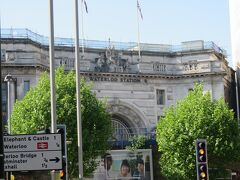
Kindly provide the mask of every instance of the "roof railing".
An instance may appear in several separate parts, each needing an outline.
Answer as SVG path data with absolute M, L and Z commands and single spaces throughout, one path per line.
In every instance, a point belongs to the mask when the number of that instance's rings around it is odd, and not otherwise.
M 194 44 L 187 47 L 187 48 L 182 45 L 155 44 L 144 43 L 140 43 L 141 51 L 158 52 L 162 52 L 171 53 L 187 51 L 198 50 L 204 50 L 211 49 L 226 56 L 227 54 L 225 50 L 217 46 L 214 42 L 210 41 L 206 41 L 208 42 L 203 42 L 203 46 Z M 3 38 L 24 39 L 29 39 L 42 45 L 48 45 L 49 42 L 48 37 L 39 34 L 31 31 L 32 30 L 27 29 L 11 28 L 3 28 L 5 29 L 1 29 L 1 37 Z M 114 41 L 108 42 L 110 41 L 88 40 L 84 40 L 84 47 L 88 48 L 97 49 L 105 49 L 109 47 L 109 46 L 113 47 L 117 50 L 132 51 L 138 51 L 138 43 L 134 42 L 120 42 Z M 73 38 L 63 38 L 55 37 L 54 42 L 55 46 L 61 46 L 72 47 L 75 45 L 74 40 Z M 79 42 L 82 42 L 81 38 Z M 80 46 L 82 46 L 81 43 Z

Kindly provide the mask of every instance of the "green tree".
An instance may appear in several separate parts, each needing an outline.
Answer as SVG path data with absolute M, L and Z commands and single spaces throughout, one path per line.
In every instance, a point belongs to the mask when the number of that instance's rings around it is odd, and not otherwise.
M 145 143 L 146 145 L 146 137 L 143 135 L 135 135 L 129 139 L 130 143 L 127 147 L 126 145 L 126 149 L 131 150 L 129 151 L 134 151 L 138 149 L 144 149 L 146 148 Z
M 237 161 L 239 133 L 236 118 L 235 120 L 233 111 L 229 109 L 222 98 L 216 101 L 212 101 L 210 93 L 204 93 L 202 84 L 196 84 L 193 91 L 190 91 L 187 97 L 177 103 L 176 107 L 171 107 L 166 110 L 163 118 L 161 118 L 157 126 L 157 141 L 161 155 L 160 164 L 163 175 L 168 179 L 177 179 L 188 180 L 196 179 L 196 170 L 195 165 L 196 161 L 195 144 L 196 139 L 207 139 L 208 149 L 208 164 L 210 168 L 226 168 L 227 165 Z
M 92 85 L 86 83 L 82 78 L 81 83 L 81 106 L 82 128 L 83 152 L 83 161 L 84 175 L 88 175 L 96 168 L 95 160 L 97 156 L 101 155 L 109 148 L 108 144 L 108 140 L 111 136 L 112 131 L 111 128 L 111 116 L 106 110 L 106 101 L 99 101 L 91 91 Z M 17 101 L 14 107 L 11 119 L 13 133 L 18 134 L 28 134 L 35 133 L 40 130 L 51 127 L 50 102 L 50 82 L 49 77 L 46 72 L 41 77 L 36 87 L 31 89 L 21 101 Z M 69 174 L 76 177 L 78 172 L 77 164 L 78 159 L 77 136 L 76 105 L 76 88 L 75 73 L 73 72 L 65 73 L 62 67 L 56 70 L 56 98 L 57 124 L 66 124 L 67 130 L 67 140 L 71 140 L 73 142 L 68 145 L 68 156 Z

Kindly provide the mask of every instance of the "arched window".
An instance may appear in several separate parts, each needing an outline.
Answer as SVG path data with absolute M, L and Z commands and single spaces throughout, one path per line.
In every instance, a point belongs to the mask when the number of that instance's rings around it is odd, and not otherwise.
M 129 138 L 131 135 L 131 133 L 129 129 L 126 124 L 124 124 L 121 120 L 114 118 L 112 119 L 113 135 L 113 139 L 116 141 L 125 141 L 129 140 Z

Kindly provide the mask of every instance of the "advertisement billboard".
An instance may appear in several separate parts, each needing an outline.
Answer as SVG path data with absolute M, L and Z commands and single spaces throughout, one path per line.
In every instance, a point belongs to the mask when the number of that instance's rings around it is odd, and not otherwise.
M 106 180 L 104 179 L 111 180 L 120 180 L 124 179 L 133 180 L 153 180 L 152 154 L 152 153 L 151 149 L 142 149 L 140 150 L 133 151 L 125 150 L 112 150 L 107 153 L 102 157 L 97 159 L 98 165 L 98 166 L 94 173 L 94 180 Z

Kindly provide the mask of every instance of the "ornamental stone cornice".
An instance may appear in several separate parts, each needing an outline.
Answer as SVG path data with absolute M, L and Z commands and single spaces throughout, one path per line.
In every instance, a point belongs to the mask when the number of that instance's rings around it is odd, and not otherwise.
M 18 68 L 35 68 L 47 71 L 49 71 L 49 67 L 42 64 L 36 63 L 37 64 L 27 63 L 22 64 L 24 63 L 6 63 L 2 62 L 1 66 L 4 68 L 15 68 L 13 69 Z
M 116 80 L 120 78 L 125 78 L 127 79 L 122 79 L 123 81 L 121 82 L 141 82 L 141 79 L 158 79 L 156 78 L 165 79 L 178 79 L 196 77 L 202 77 L 207 76 L 220 75 L 224 76 L 227 75 L 227 72 L 223 71 L 221 72 L 215 72 L 199 73 L 185 74 L 177 75 L 173 75 L 155 74 L 142 74 L 140 73 L 136 74 L 132 74 L 114 73 L 107 73 L 89 72 L 81 72 L 80 74 L 85 77 L 88 77 L 90 80 L 95 81 L 112 81 Z M 129 81 L 126 80 L 130 79 L 129 80 Z
M 42 72 L 49 72 L 49 68 L 45 66 L 41 65 L 16 65 L 18 66 L 7 64 L 9 65 L 4 64 L 6 65 L 2 65 L 2 73 L 4 74 L 8 74 L 6 73 L 11 72 L 15 74 L 13 75 L 24 75 L 29 74 L 27 75 L 36 74 L 37 71 Z

